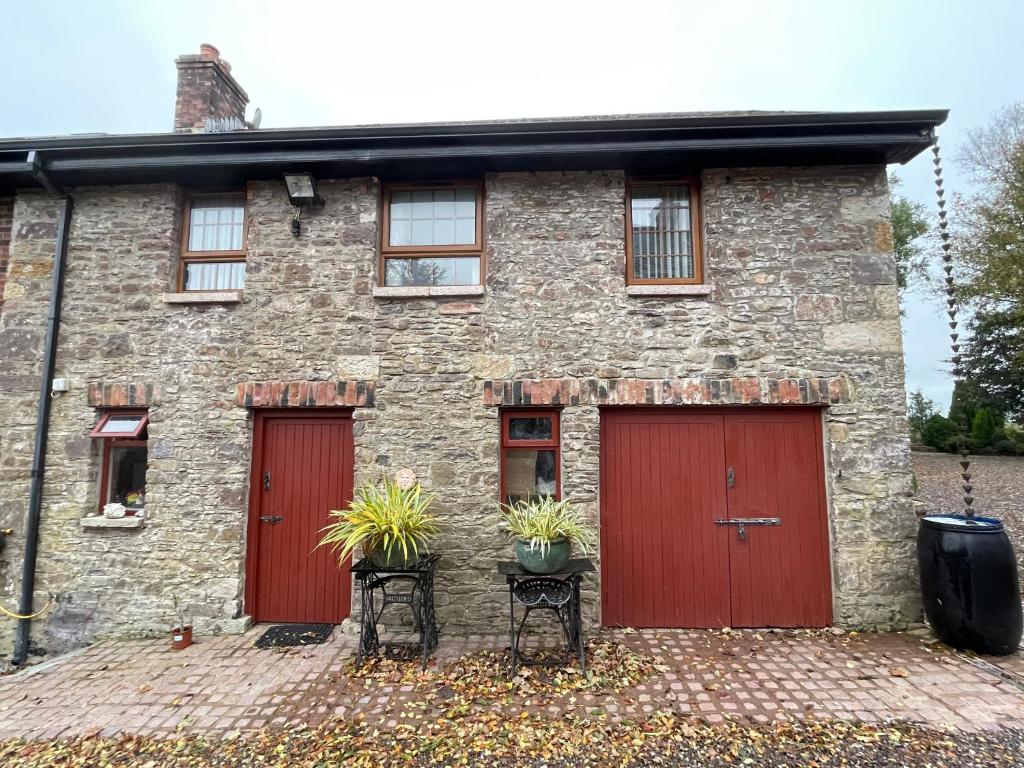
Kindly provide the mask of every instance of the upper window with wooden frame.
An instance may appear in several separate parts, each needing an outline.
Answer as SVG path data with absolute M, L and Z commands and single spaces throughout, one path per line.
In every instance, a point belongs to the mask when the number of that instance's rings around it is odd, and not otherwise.
M 560 413 L 556 410 L 531 409 L 527 410 L 512 410 L 502 412 L 501 431 L 501 499 L 503 503 L 510 504 L 545 497 L 560 498 L 561 487 L 560 466 Z
M 383 286 L 461 286 L 480 285 L 482 277 L 483 229 L 483 185 L 474 181 L 444 184 L 389 184 L 383 190 L 380 272 Z
M 628 181 L 626 189 L 626 228 L 627 284 L 700 284 L 703 280 L 700 235 L 700 200 L 698 183 L 694 180 L 648 181 Z
M 178 288 L 183 291 L 212 291 L 244 288 L 245 272 L 247 221 L 245 192 L 240 192 L 194 193 L 187 198 L 184 213 L 184 226 Z
M 91 438 L 102 440 L 102 460 L 100 476 L 99 505 L 100 513 L 109 504 L 119 503 L 125 507 L 127 516 L 137 516 L 144 510 L 146 490 L 146 472 L 148 460 L 147 439 L 148 415 L 146 411 L 123 410 L 113 410 L 105 412 L 90 433 Z

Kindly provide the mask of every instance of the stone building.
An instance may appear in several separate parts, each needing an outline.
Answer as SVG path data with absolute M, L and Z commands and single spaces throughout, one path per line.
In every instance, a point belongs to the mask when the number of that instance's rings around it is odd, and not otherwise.
M 164 633 L 176 595 L 201 633 L 239 631 L 252 621 L 341 621 L 351 612 L 351 578 L 327 555 L 309 553 L 329 508 L 341 506 L 359 484 L 407 468 L 433 493 L 445 524 L 436 601 L 442 631 L 505 631 L 507 606 L 494 563 L 511 552 L 495 511 L 499 498 L 551 492 L 582 505 L 601 532 L 598 573 L 589 583 L 586 620 L 595 625 L 900 627 L 918 618 L 903 367 L 885 168 L 927 149 L 946 112 L 691 114 L 284 130 L 255 129 L 245 122 L 246 95 L 214 48 L 180 58 L 174 134 L 0 140 L 0 527 L 11 529 L 0 557 L 0 602 L 13 609 L 30 570 L 30 608 L 48 607 L 31 625 L 32 653 L 51 653 L 105 636 Z M 38 555 L 31 569 L 33 451 L 49 340 L 54 356 L 38 519 Z M 282 178 L 315 184 L 314 205 L 294 205 Z M 737 527 L 736 518 L 777 518 L 779 525 Z M 124 518 L 102 516 L 108 502 L 128 508 Z M 63 272 L 63 291 L 49 304 L 57 272 Z M 50 306 L 58 306 L 54 335 L 47 332 Z M 16 622 L 0 624 L 6 649 Z

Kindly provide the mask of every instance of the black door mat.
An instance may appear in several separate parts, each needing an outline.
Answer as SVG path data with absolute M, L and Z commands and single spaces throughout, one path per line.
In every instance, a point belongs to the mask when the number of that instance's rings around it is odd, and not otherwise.
M 278 648 L 304 646 L 325 643 L 331 634 L 335 625 L 329 624 L 286 624 L 269 627 L 255 642 L 254 646 L 258 648 Z

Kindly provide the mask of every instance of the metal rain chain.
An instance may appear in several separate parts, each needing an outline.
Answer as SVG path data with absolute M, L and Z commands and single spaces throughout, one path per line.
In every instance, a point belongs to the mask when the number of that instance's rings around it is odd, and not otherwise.
M 960 445 L 964 506 L 962 515 L 937 513 L 921 517 L 916 540 L 924 611 L 931 627 L 942 641 L 957 648 L 983 653 L 1004 655 L 1016 652 L 1024 627 L 1016 561 L 1011 543 L 1000 519 L 975 515 L 968 446 L 965 440 Z M 963 370 L 957 319 L 958 312 L 940 152 L 936 142 L 932 147 L 943 263 L 946 287 L 954 382 L 962 381 Z
M 939 145 L 937 139 L 932 148 L 939 220 L 938 227 L 941 240 L 943 267 L 945 274 L 947 313 L 949 318 L 954 384 L 961 379 L 962 373 L 958 325 L 958 306 L 954 285 L 952 248 L 948 227 L 943 175 Z M 968 521 L 972 521 L 974 517 L 973 501 L 968 444 L 962 440 L 960 444 L 962 489 L 963 487 L 964 514 Z

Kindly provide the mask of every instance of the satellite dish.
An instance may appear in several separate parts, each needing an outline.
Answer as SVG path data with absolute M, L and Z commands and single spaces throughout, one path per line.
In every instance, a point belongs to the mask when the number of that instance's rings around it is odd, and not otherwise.
M 258 129 L 260 126 L 262 118 L 262 112 L 260 108 L 256 108 L 252 119 L 249 126 L 253 129 Z

